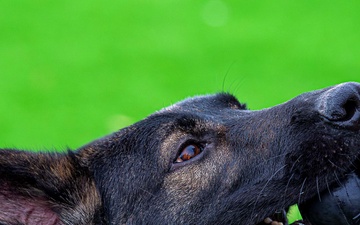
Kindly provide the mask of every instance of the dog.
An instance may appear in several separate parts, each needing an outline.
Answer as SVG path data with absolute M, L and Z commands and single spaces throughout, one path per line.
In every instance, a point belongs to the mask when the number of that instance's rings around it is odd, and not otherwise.
M 270 108 L 254 111 L 249 110 L 231 94 L 221 93 L 190 98 L 156 112 L 143 120 L 110 135 L 94 141 L 76 150 L 63 153 L 34 153 L 12 149 L 0 149 L 0 225 L 29 224 L 63 225 L 146 224 L 261 224 L 269 216 L 296 203 L 301 205 L 331 189 L 334 184 L 341 182 L 348 174 L 357 169 L 355 164 L 360 152 L 360 83 L 350 82 L 303 94 L 283 104 Z

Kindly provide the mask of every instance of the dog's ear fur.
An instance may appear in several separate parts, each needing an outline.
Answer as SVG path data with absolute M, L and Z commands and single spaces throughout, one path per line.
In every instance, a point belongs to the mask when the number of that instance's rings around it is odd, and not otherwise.
M 69 152 L 67 154 L 35 153 L 13 150 L 2 150 L 0 153 L 0 224 L 49 224 L 53 225 L 58 224 L 102 224 L 95 218 L 101 218 L 101 202 L 92 177 L 84 163 L 75 153 Z

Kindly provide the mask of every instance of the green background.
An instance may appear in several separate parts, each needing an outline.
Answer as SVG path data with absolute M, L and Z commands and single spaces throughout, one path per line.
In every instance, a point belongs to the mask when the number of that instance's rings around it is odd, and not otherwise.
M 0 147 L 14 147 L 34 150 L 75 148 L 139 120 L 153 112 L 189 96 L 226 91 L 233 93 L 253 110 L 268 107 L 281 103 L 303 92 L 321 88 L 345 81 L 360 81 L 360 1 L 335 1 L 297 0 L 276 1 L 160 0 L 125 1 L 65 0 L 60 1 L 36 0 L 2 0 L 0 4 Z

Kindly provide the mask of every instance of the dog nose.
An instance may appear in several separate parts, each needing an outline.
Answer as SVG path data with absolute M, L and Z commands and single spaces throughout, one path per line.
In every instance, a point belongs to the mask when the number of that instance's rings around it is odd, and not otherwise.
M 346 83 L 340 84 L 329 89 L 320 95 L 317 100 L 317 109 L 321 115 L 325 118 L 330 122 L 339 126 L 357 130 L 360 130 L 360 84 L 353 82 Z

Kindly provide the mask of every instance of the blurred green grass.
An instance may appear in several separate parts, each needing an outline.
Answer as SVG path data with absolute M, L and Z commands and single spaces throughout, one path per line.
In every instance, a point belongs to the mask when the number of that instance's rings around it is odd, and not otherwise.
M 73 1 L 16 0 L 0 2 L 0 146 L 24 148 L 34 150 L 75 148 L 139 120 L 151 113 L 188 96 L 225 91 L 234 93 L 253 110 L 278 104 L 304 92 L 346 81 L 360 81 L 360 28 L 360 1 L 220 1 L 216 0 L 204 1 L 160 1 L 105 1 L 83 0 Z

